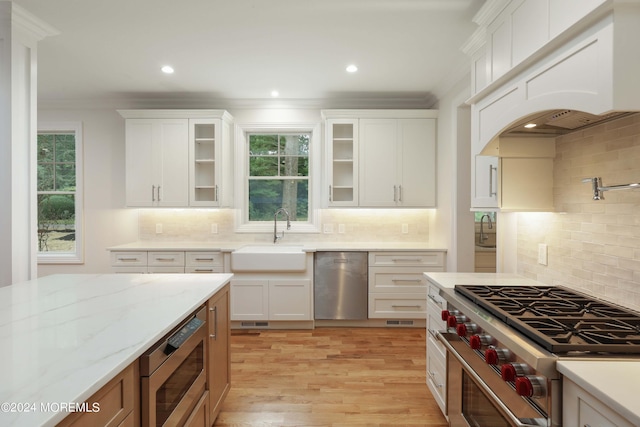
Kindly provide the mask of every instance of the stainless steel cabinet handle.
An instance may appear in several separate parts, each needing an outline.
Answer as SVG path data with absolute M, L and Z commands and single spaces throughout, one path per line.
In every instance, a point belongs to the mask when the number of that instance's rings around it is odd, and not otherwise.
M 157 199 L 159 203 L 161 200 L 160 194 L 161 194 L 160 192 L 161 186 L 158 186 L 157 189 Z
M 398 201 L 401 202 L 402 202 L 403 195 L 402 192 L 402 185 L 400 185 L 398 186 L 399 190 L 398 195 L 399 193 Z
M 494 188 L 493 181 L 493 171 L 495 170 L 497 176 L 497 167 L 493 166 L 494 165 L 489 165 L 490 170 L 489 173 L 489 185 L 490 197 L 497 196 L 497 191 L 494 191 L 493 186 Z
M 205 262 L 203 261 L 213 262 L 214 260 L 214 258 L 195 258 L 195 261 L 201 261 Z
M 443 386 L 443 384 L 442 383 L 438 383 L 436 382 L 435 373 L 431 371 L 428 371 L 429 375 L 433 382 L 437 389 L 438 388 L 442 388 Z
M 153 202 L 157 201 L 155 199 L 155 185 L 152 185 L 152 202 Z
M 208 309 L 214 313 L 214 334 L 210 334 L 210 338 L 216 340 L 217 340 L 217 329 L 218 325 L 217 318 L 217 306 L 213 307 L 211 307 Z
M 442 307 L 442 301 L 439 300 L 434 297 L 433 295 L 429 294 L 428 293 L 428 297 L 435 303 L 441 307 Z
M 215 185 L 214 194 L 214 201 L 218 202 L 218 185 Z
M 333 200 L 332 185 L 329 185 L 329 201 L 332 202 Z
M 170 257 L 172 258 L 156 258 L 157 261 L 164 262 L 170 262 L 175 261 L 175 257 Z
M 194 269 L 193 271 L 197 273 L 212 273 L 213 271 L 213 269 Z
M 134 262 L 139 261 L 139 259 L 135 257 L 131 257 L 123 258 L 120 257 L 116 259 L 119 261 L 126 262 Z
M 391 260 L 394 262 L 419 262 L 423 259 L 419 258 L 392 258 Z
M 412 284 L 420 284 L 423 282 L 419 279 L 393 279 L 391 280 L 393 283 L 406 282 Z
M 396 201 L 397 203 L 397 187 L 395 184 L 393 187 L 394 195 L 393 199 L 395 203 Z
M 390 307 L 395 308 L 418 308 L 418 309 L 422 306 L 418 305 L 393 305 Z

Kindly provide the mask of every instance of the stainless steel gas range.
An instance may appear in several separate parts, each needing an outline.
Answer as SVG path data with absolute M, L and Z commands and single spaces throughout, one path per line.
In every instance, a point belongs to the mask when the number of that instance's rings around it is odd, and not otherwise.
M 566 358 L 640 358 L 640 313 L 618 306 L 560 286 L 484 285 L 460 285 L 450 289 L 440 289 L 439 293 L 448 303 L 448 309 L 441 312 L 442 326 L 436 336 L 445 346 L 447 353 L 447 413 L 451 427 L 558 426 L 562 425 L 562 376 L 556 371 L 556 361 Z

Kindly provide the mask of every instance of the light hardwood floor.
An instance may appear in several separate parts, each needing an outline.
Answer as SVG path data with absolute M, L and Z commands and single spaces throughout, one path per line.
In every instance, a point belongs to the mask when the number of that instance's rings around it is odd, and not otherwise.
M 231 389 L 214 426 L 292 426 L 369 427 L 412 426 L 446 427 L 446 422 L 426 385 L 425 372 L 425 330 L 419 329 L 372 328 L 319 328 L 314 330 L 296 331 L 233 331 L 231 339 Z

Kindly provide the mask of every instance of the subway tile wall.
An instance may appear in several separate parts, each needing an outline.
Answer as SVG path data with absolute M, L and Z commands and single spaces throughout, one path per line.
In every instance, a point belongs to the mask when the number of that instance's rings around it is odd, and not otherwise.
M 416 242 L 427 243 L 429 239 L 429 222 L 433 211 L 425 209 L 326 209 L 321 211 L 322 233 L 297 233 L 285 231 L 285 242 Z M 156 241 L 241 242 L 272 242 L 274 232 L 256 233 L 235 233 L 234 218 L 236 212 L 232 209 L 141 209 L 139 213 L 139 239 L 145 241 Z M 280 216 L 278 223 L 278 231 L 284 229 L 285 220 Z M 162 233 L 156 233 L 156 224 L 162 224 Z M 212 223 L 217 229 L 217 233 L 210 232 Z M 402 232 L 405 223 L 407 233 Z
M 640 182 L 640 113 L 559 137 L 556 141 L 556 158 L 554 164 L 554 187 L 555 213 L 518 213 L 518 273 L 548 284 L 564 285 L 640 311 L 640 190 L 606 191 L 603 200 L 593 201 L 591 183 L 582 183 L 582 178 L 601 177 L 604 186 Z M 538 265 L 537 260 L 538 243 L 546 243 L 548 247 L 548 266 Z

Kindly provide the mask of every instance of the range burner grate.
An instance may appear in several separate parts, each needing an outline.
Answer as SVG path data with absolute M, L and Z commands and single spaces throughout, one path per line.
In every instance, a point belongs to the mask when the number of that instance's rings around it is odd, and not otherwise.
M 640 353 L 640 314 L 628 309 L 587 296 L 562 287 L 542 286 L 492 286 L 456 285 L 455 290 L 503 321 L 519 331 L 549 351 L 556 353 L 584 352 L 597 353 Z

